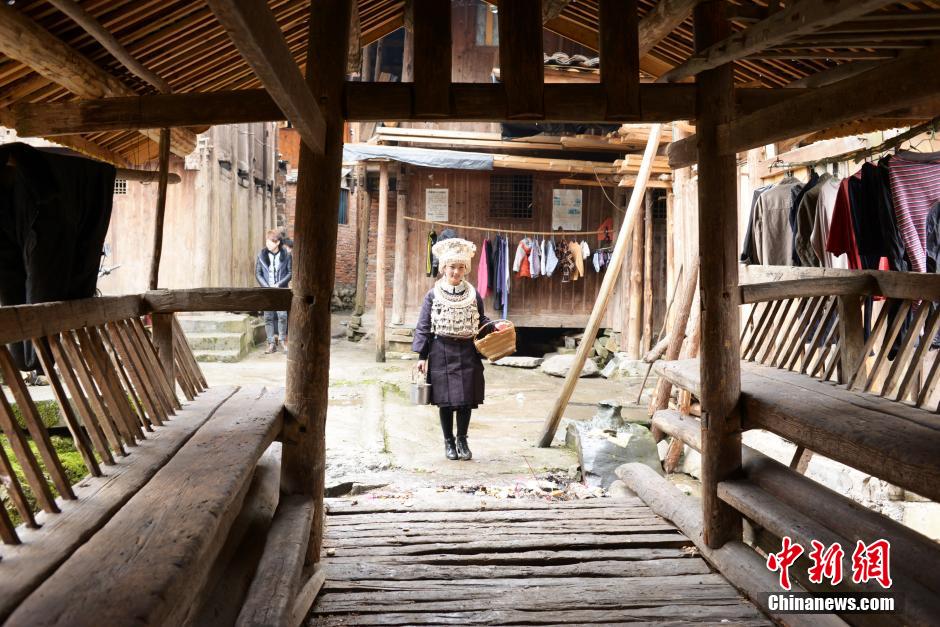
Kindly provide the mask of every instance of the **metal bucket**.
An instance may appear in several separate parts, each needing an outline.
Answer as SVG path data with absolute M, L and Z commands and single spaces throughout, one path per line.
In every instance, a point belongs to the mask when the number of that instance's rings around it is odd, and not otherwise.
M 427 381 L 426 374 L 420 374 L 416 366 L 412 372 L 411 397 L 411 402 L 416 405 L 428 405 L 431 401 L 431 386 Z

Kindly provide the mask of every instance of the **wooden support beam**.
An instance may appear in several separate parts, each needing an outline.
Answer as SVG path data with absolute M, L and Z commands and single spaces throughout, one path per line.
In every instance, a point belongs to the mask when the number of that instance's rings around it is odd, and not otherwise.
M 628 358 L 636 360 L 640 358 L 641 352 L 643 301 L 643 271 L 644 249 L 644 229 L 639 228 L 643 225 L 647 207 L 645 202 L 646 194 L 644 194 L 644 200 L 638 211 L 637 224 L 632 231 L 629 275 L 628 314 L 626 328 L 626 351 Z
M 148 83 L 162 93 L 170 93 L 172 89 L 168 83 L 158 75 L 146 67 L 139 61 L 92 15 L 88 12 L 75 0 L 50 0 L 51 4 L 71 18 L 98 42 L 115 58 L 134 75 Z
M 313 151 L 305 143 L 301 146 L 299 167 L 290 325 L 293 341 L 288 361 L 281 485 L 282 493 L 313 495 L 315 513 L 305 561 L 311 565 L 319 560 L 324 520 L 323 499 L 325 476 L 325 424 L 328 401 L 330 341 L 330 306 L 335 280 L 334 272 L 344 123 L 341 104 L 352 4 L 352 0 L 311 0 L 306 77 L 308 87 L 321 104 L 326 127 L 323 154 Z
M 732 65 L 728 64 L 702 72 L 697 78 L 697 130 L 699 139 L 698 210 L 700 228 L 698 236 L 701 262 L 699 271 L 701 318 L 700 362 L 702 385 L 702 476 L 703 538 L 708 547 L 717 548 L 729 541 L 741 539 L 741 519 L 738 513 L 718 499 L 717 485 L 740 468 L 741 430 L 737 407 L 740 394 L 739 302 L 737 286 L 737 169 L 735 155 L 719 155 L 717 136 L 718 125 L 729 121 L 734 115 Z M 694 12 L 696 50 L 705 50 L 728 35 L 731 26 L 723 16 L 721 2 L 709 2 L 698 5 Z
M 371 199 L 367 189 L 367 181 L 366 166 L 364 162 L 360 162 L 355 166 L 356 176 L 357 204 L 357 253 L 356 276 L 356 294 L 353 315 L 362 317 L 365 309 L 367 282 L 368 245 L 371 208 Z
M 604 87 L 607 107 L 606 117 L 610 120 L 633 120 L 640 117 L 638 16 L 636 0 L 600 0 L 599 4 L 600 84 Z
M 153 313 L 152 318 L 152 339 L 161 365 L 166 375 L 167 380 L 172 386 L 176 380 L 175 366 L 173 313 Z
M 582 340 L 560 393 L 547 417 L 537 446 L 545 448 L 550 447 L 564 410 L 567 406 L 579 377 L 588 353 L 595 339 L 614 287 L 619 278 L 627 248 L 626 242 L 630 239 L 633 229 L 637 228 L 642 203 L 653 160 L 658 148 L 661 126 L 657 124 L 651 127 L 650 134 L 637 179 L 637 185 L 632 190 L 629 204 L 617 238 L 612 257 L 601 285 L 598 296 L 585 329 Z
M 641 352 L 644 353 L 649 350 L 652 345 L 653 301 L 653 217 L 654 194 L 648 190 L 645 196 L 644 221 L 644 239 L 643 286 L 643 330 L 641 344 Z
M 891 0 L 832 0 L 822 3 L 812 0 L 799 0 L 747 29 L 733 34 L 698 51 L 686 61 L 660 77 L 664 82 L 675 82 L 748 56 L 804 35 L 810 34 L 855 17 L 874 11 L 891 2 Z
M 446 117 L 451 109 L 449 87 L 452 75 L 451 3 L 434 0 L 414 0 L 413 5 L 414 32 L 413 43 L 414 114 L 434 117 Z
M 265 0 L 241 0 L 234 2 L 227 0 L 207 0 L 209 6 L 232 40 L 245 60 L 297 130 L 305 144 L 315 152 L 323 152 L 325 123 L 319 104 L 305 83 L 275 16 Z
M 394 250 L 396 251 L 394 262 L 392 296 L 392 324 L 404 324 L 408 290 L 406 256 L 399 252 L 406 250 L 408 229 L 405 218 L 408 196 L 408 188 L 407 177 L 405 173 L 406 166 L 400 163 L 396 179 L 396 212 Z
M 149 291 L 143 294 L 143 312 L 156 313 L 228 311 L 232 312 L 245 311 L 284 311 L 289 309 L 292 301 L 290 288 L 255 288 L 199 288 L 175 290 L 163 290 Z
M 541 119 L 544 115 L 544 65 L 541 8 L 541 0 L 513 0 L 509 2 L 501 2 L 499 10 L 499 45 L 500 79 L 505 88 L 506 106 L 506 117 L 511 120 L 526 119 Z
M 164 231 L 164 223 L 167 192 L 167 188 L 170 148 L 170 129 L 162 129 L 160 134 L 159 151 L 159 169 L 158 194 L 155 208 L 153 249 L 149 277 L 149 290 L 157 289 Z
M 639 34 L 639 53 L 640 57 L 647 55 L 650 51 L 685 21 L 690 16 L 695 6 L 703 0 L 659 0 L 639 22 L 638 28 Z
M 385 279 L 386 265 L 388 206 L 388 162 L 382 161 L 380 165 L 379 196 L 379 205 L 376 244 L 375 321 L 376 362 L 385 362 L 386 298 L 386 283 Z
M 137 95 L 132 90 L 118 79 L 96 65 L 86 57 L 22 13 L 19 9 L 6 3 L 0 3 L 0 53 L 27 66 L 44 77 L 82 98 L 102 98 Z M 179 156 L 187 156 L 195 147 L 195 134 L 185 129 L 174 129 L 171 138 L 171 150 Z M 142 129 L 141 134 L 154 141 L 158 141 L 158 131 Z

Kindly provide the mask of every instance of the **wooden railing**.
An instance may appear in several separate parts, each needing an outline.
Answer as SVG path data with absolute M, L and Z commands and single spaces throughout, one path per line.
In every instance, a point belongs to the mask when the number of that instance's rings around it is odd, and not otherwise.
M 845 384 L 848 389 L 869 392 L 894 401 L 905 401 L 918 407 L 938 411 L 934 394 L 940 371 L 940 351 L 929 351 L 930 346 L 940 327 L 940 275 L 885 272 L 751 267 L 744 271 L 745 278 L 762 282 L 741 285 L 741 304 L 752 305 L 746 315 L 741 338 L 741 359 L 793 371 L 821 379 Z M 872 311 L 866 340 L 863 307 Z
M 37 528 L 36 508 L 48 515 L 61 515 L 63 501 L 75 501 L 74 476 L 70 477 L 43 420 L 36 403 L 15 364 L 8 344 L 24 341 L 33 346 L 88 477 L 102 477 L 102 466 L 114 465 L 116 459 L 128 455 L 170 420 L 182 406 L 177 395 L 176 384 L 190 402 L 208 386 L 173 313 L 179 311 L 233 311 L 286 310 L 290 304 L 289 289 L 204 289 L 198 290 L 154 291 L 143 294 L 7 307 L 0 307 L 0 373 L 12 392 L 18 411 L 0 393 L 0 430 L 23 474 L 18 475 L 4 448 L 0 446 L 0 477 L 11 507 L 0 507 L 0 539 L 6 544 L 20 543 L 15 520 L 28 527 Z M 153 334 L 146 328 L 143 317 L 153 314 Z

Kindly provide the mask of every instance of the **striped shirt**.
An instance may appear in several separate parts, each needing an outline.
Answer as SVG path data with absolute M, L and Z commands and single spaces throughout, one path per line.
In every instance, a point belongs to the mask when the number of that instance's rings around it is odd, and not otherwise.
M 926 223 L 931 207 L 940 200 L 940 153 L 924 154 L 906 152 L 901 152 L 891 158 L 888 165 L 891 191 L 898 231 L 903 242 L 913 272 L 926 272 Z

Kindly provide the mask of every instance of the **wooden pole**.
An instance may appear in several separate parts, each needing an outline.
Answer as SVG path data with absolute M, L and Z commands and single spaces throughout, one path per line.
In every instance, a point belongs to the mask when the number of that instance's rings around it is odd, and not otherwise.
M 365 163 L 360 162 L 356 167 L 357 195 L 357 251 L 356 294 L 353 315 L 362 316 L 365 309 L 367 277 L 367 266 L 369 227 L 371 208 L 371 198 L 367 190 L 367 176 Z
M 398 167 L 397 184 L 395 235 L 394 248 L 395 252 L 393 276 L 392 311 L 392 324 L 403 324 L 408 294 L 406 275 L 406 255 L 401 252 L 406 250 L 407 244 L 407 226 L 405 218 L 408 197 L 407 192 L 407 178 L 405 172 L 406 166 L 402 164 Z
M 325 424 L 328 400 L 330 349 L 330 306 L 334 285 L 343 136 L 342 97 L 352 5 L 352 0 L 311 0 L 306 68 L 306 83 L 318 101 L 326 123 L 324 154 L 317 154 L 302 142 L 299 157 L 290 327 L 292 340 L 288 360 L 281 477 L 281 492 L 287 494 L 308 494 L 313 496 L 315 513 L 305 560 L 310 565 L 319 560 L 324 522 L 323 501 L 325 474 Z
M 641 353 L 640 348 L 642 336 L 643 275 L 644 241 L 644 232 L 642 228 L 634 228 L 632 232 L 632 241 L 630 263 L 629 286 L 629 305 L 627 331 L 627 354 L 630 359 L 639 359 Z M 642 225 L 643 218 L 645 211 L 645 194 L 643 194 L 644 202 L 638 210 L 637 224 Z
M 170 385 L 175 387 L 176 378 L 175 373 L 174 336 L 173 313 L 154 313 L 152 316 L 152 338 L 162 367 L 165 372 Z
M 653 192 L 647 191 L 646 195 L 645 211 L 643 282 L 643 332 L 640 352 L 645 353 L 652 345 L 653 301 L 653 218 Z
M 386 362 L 385 352 L 386 309 L 385 304 L 386 297 L 385 274 L 386 266 L 385 262 L 386 252 L 388 201 L 388 163 L 383 161 L 380 165 L 379 200 L 379 206 L 377 232 L 375 298 L 375 326 L 376 362 Z
M 698 197 L 701 309 L 700 367 L 701 373 L 703 539 L 710 548 L 718 548 L 730 540 L 739 540 L 742 532 L 741 516 L 717 497 L 718 483 L 739 471 L 741 466 L 741 426 L 737 407 L 740 395 L 739 303 L 737 244 L 737 170 L 735 154 L 720 155 L 718 145 L 718 126 L 731 120 L 734 115 L 732 64 L 728 63 L 697 75 L 697 124 L 699 163 Z M 730 24 L 723 16 L 723 2 L 709 1 L 697 6 L 694 13 L 696 51 L 701 51 L 730 35 Z
M 148 285 L 150 290 L 157 290 L 160 263 L 162 252 L 163 235 L 168 178 L 168 173 L 170 150 L 170 129 L 161 129 L 159 145 L 159 167 L 158 194 L 155 213 L 153 254 L 152 258 Z
M 626 215 L 617 238 L 610 264 L 605 274 L 582 340 L 561 391 L 547 417 L 538 445 L 543 448 L 551 446 L 558 424 L 574 390 L 589 351 L 595 340 L 613 288 L 619 277 L 627 247 L 626 243 L 636 226 L 652 164 L 658 148 L 661 129 L 661 124 L 653 124 L 650 129 L 650 134 L 637 178 L 636 185 L 632 191 Z

